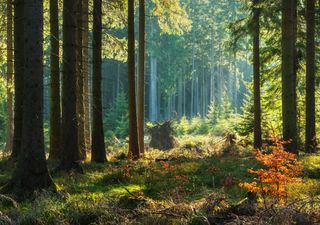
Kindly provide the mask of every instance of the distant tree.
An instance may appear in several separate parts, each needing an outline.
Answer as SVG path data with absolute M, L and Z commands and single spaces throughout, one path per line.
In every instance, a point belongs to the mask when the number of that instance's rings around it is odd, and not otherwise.
M 22 131 L 22 125 L 23 103 L 23 90 L 24 68 L 24 53 L 23 55 L 24 43 L 23 21 L 24 13 L 24 0 L 16 0 L 14 3 L 14 88 L 15 92 L 14 99 L 15 104 L 14 105 L 14 134 L 13 141 L 12 158 L 17 158 L 19 154 L 21 149 Z
M 78 130 L 77 125 L 76 102 L 76 83 L 77 61 L 77 14 L 78 0 L 70 0 L 66 1 L 63 1 L 63 67 L 62 90 L 62 150 L 63 150 L 62 154 L 61 169 L 68 170 L 79 167 L 77 162 L 80 160 L 80 155 L 78 143 Z
M 60 95 L 60 82 L 59 59 L 59 25 L 58 0 L 50 0 L 50 41 L 51 45 L 50 58 L 51 80 L 50 86 L 51 90 L 50 101 L 50 152 L 49 157 L 52 159 L 61 159 L 61 118 Z
M 138 131 L 137 126 L 136 103 L 136 92 L 135 88 L 136 84 L 135 79 L 135 46 L 134 23 L 134 0 L 128 0 L 128 95 L 129 117 L 129 147 L 128 158 L 135 160 L 140 158 L 139 150 Z
M 306 57 L 306 120 L 305 143 L 305 150 L 310 153 L 316 152 L 317 143 L 316 138 L 315 115 L 315 0 L 307 0 L 306 11 L 307 36 Z
M 93 17 L 93 74 L 92 89 L 93 93 L 92 116 L 92 156 L 91 158 L 93 162 L 97 162 L 102 163 L 106 161 L 106 153 L 104 139 L 102 112 L 101 90 L 102 76 L 101 72 L 102 58 L 102 51 L 101 47 L 102 43 L 102 0 L 94 0 Z
M 29 194 L 36 190 L 53 187 L 53 182 L 50 176 L 47 168 L 44 147 L 43 118 L 43 1 L 25 0 L 23 9 L 24 15 L 23 19 L 24 29 L 23 42 L 24 40 L 24 75 L 29 79 L 24 79 L 23 100 L 24 107 L 23 114 L 23 126 L 22 133 L 21 150 L 16 168 L 13 173 L 10 185 L 9 186 L 14 193 L 21 194 Z
M 253 35 L 253 64 L 254 76 L 253 74 L 254 86 L 254 148 L 256 149 L 260 149 L 262 145 L 261 134 L 261 108 L 260 85 L 260 21 L 259 23 L 260 17 L 260 9 L 258 8 L 259 0 L 253 0 L 253 31 L 252 29 Z
M 296 89 L 297 76 L 296 63 L 296 48 L 297 26 L 297 0 L 282 0 L 282 109 L 283 131 L 283 139 L 290 142 L 286 145 L 286 149 L 290 152 L 294 153 L 298 153 L 297 148 L 297 140 L 298 136 L 297 131 L 297 112 Z
M 14 116 L 13 111 L 13 39 L 12 41 L 13 35 L 13 10 L 12 6 L 13 6 L 12 0 L 7 0 L 7 125 L 6 123 L 7 127 L 6 148 L 7 152 L 12 151 L 13 143 L 13 133 L 14 129 L 13 116 Z
M 86 146 L 85 135 L 84 112 L 85 114 L 84 107 L 84 85 L 83 62 L 83 0 L 78 0 L 77 21 L 78 26 L 77 29 L 77 71 L 76 76 L 77 74 L 76 80 L 77 78 L 76 93 L 77 112 L 78 128 L 78 142 L 81 161 L 86 159 Z
M 145 0 L 139 0 L 139 70 L 138 91 L 138 129 L 139 141 L 140 153 L 143 154 L 144 152 L 144 129 L 145 107 L 145 96 L 144 98 L 145 92 Z

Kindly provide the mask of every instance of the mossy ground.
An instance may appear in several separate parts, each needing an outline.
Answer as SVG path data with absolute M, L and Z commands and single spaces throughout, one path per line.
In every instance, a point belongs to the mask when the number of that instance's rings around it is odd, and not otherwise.
M 195 138 L 185 137 L 180 142 L 180 147 L 167 152 L 162 152 L 155 150 L 149 150 L 143 158 L 135 163 L 119 158 L 117 153 L 110 155 L 108 164 L 93 164 L 86 161 L 83 165 L 85 173 L 81 174 L 72 173 L 68 174 L 62 173 L 52 175 L 60 195 L 55 195 L 46 192 L 38 193 L 34 199 L 20 202 L 18 209 L 0 205 L 2 213 L 8 216 L 18 224 L 154 224 L 191 224 L 198 220 L 211 210 L 218 210 L 229 205 L 235 204 L 246 197 L 246 190 L 239 187 L 239 182 L 249 181 L 253 178 L 246 172 L 250 168 L 260 167 L 250 150 L 237 146 L 226 146 L 220 143 L 218 138 L 200 137 Z M 320 155 L 301 156 L 304 168 L 303 182 L 292 185 L 288 185 L 289 195 L 291 199 L 313 198 L 320 195 Z M 4 185 L 8 181 L 13 165 L 8 160 L 4 159 L 0 162 L 0 186 Z M 205 208 L 209 200 L 219 202 L 212 208 Z M 54 163 L 49 162 L 50 167 L 54 168 Z

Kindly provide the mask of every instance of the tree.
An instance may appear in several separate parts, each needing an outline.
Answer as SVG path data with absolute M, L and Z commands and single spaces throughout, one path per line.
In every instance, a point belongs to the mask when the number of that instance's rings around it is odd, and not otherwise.
M 50 86 L 51 90 L 50 101 L 50 152 L 49 157 L 52 159 L 61 159 L 61 140 L 60 142 L 61 136 L 61 118 L 60 95 L 60 82 L 59 59 L 59 25 L 58 4 L 58 0 L 50 0 L 50 40 L 51 46 L 50 57 L 51 81 Z
M 307 0 L 306 11 L 307 32 L 306 55 L 306 122 L 305 127 L 306 125 L 305 138 L 305 150 L 310 153 L 316 152 L 317 143 L 316 138 L 315 115 L 315 0 Z
M 82 19 L 82 31 L 83 29 L 82 36 L 83 34 L 82 41 L 83 54 L 82 57 L 82 69 L 83 79 L 84 105 L 84 122 L 85 138 L 85 142 L 86 150 L 90 150 L 89 149 L 91 145 L 90 119 L 90 115 L 89 96 L 89 72 L 88 67 L 89 43 L 88 39 L 89 35 L 89 23 L 88 25 L 89 19 L 89 4 L 88 0 L 83 0 L 82 13 L 83 18 Z
M 23 55 L 24 43 L 23 21 L 24 13 L 24 0 L 16 0 L 14 3 L 14 63 L 14 88 L 15 92 L 14 99 L 15 104 L 14 105 L 14 129 L 13 144 L 12 155 L 11 153 L 12 158 L 17 158 L 19 154 L 21 149 L 22 131 L 22 125 L 23 103 L 23 90 L 24 68 L 24 53 Z
M 24 79 L 23 100 L 24 107 L 23 114 L 23 124 L 22 133 L 21 150 L 16 168 L 13 173 L 11 181 L 11 188 L 14 193 L 24 192 L 22 194 L 31 193 L 36 190 L 53 187 L 53 182 L 50 176 L 47 168 L 44 147 L 43 118 L 43 31 L 43 1 L 25 0 L 23 10 L 24 8 L 24 33 L 23 37 L 24 45 L 24 74 L 27 79 Z
M 145 90 L 144 92 L 145 85 L 144 87 L 145 79 L 145 0 L 139 0 L 139 66 L 138 97 L 138 131 L 139 141 L 140 153 L 143 154 L 144 152 L 144 128 L 145 102 L 144 98 Z
M 12 41 L 13 33 L 13 26 L 12 5 L 12 0 L 7 0 L 7 130 L 6 145 L 6 149 L 7 151 L 11 151 L 13 146 L 13 133 L 14 129 L 13 125 L 13 39 Z
M 101 72 L 102 58 L 102 51 L 101 47 L 102 43 L 102 0 L 94 0 L 93 19 L 93 74 L 92 89 L 93 93 L 92 116 L 92 161 L 102 163 L 106 161 L 106 155 L 104 139 L 102 112 L 101 89 L 101 81 L 102 76 Z
M 297 26 L 297 4 L 296 0 L 282 0 L 282 109 L 283 131 L 283 139 L 290 142 L 286 146 L 287 150 L 293 153 L 297 153 L 297 140 L 298 136 L 297 131 L 297 113 L 296 90 L 296 81 L 297 77 L 296 72 L 296 48 Z
M 139 159 L 140 155 L 139 152 L 139 147 L 138 134 L 137 126 L 136 103 L 136 92 L 135 88 L 136 84 L 135 79 L 135 52 L 134 17 L 134 0 L 128 0 L 128 96 L 129 118 L 129 149 L 128 158 L 135 160 Z
M 84 87 L 83 64 L 83 44 L 82 46 L 83 40 L 83 0 L 78 0 L 77 21 L 78 26 L 77 31 L 77 74 L 76 97 L 77 110 L 78 132 L 78 142 L 80 154 L 80 159 L 85 161 L 86 157 L 86 146 L 85 135 L 84 112 L 85 114 L 84 107 Z
M 68 170 L 79 167 L 77 162 L 80 158 L 78 142 L 78 129 L 77 125 L 76 102 L 76 83 L 77 61 L 77 8 L 78 0 L 70 0 L 66 1 L 63 1 L 63 61 L 62 106 L 62 147 L 63 151 L 62 156 L 61 169 Z
M 256 149 L 260 149 L 262 145 L 261 134 L 261 111 L 260 84 L 260 21 L 259 23 L 260 17 L 260 9 L 258 8 L 259 0 L 253 0 L 253 55 L 253 67 L 254 73 L 253 77 L 254 83 L 254 148 Z

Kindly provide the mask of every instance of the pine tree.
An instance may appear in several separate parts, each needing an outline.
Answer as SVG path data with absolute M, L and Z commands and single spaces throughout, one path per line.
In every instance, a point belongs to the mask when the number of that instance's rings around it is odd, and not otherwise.
M 306 121 L 305 145 L 305 150 L 310 153 L 316 152 L 317 143 L 316 138 L 315 115 L 315 0 L 307 0 L 307 9 L 306 13 L 307 31 L 306 62 Z
M 24 68 L 24 56 L 23 52 L 24 46 L 24 41 L 23 37 L 24 33 L 23 21 L 24 13 L 24 0 L 16 0 L 14 4 L 14 63 L 14 88 L 15 92 L 14 99 L 15 104 L 14 105 L 14 134 L 13 141 L 12 158 L 17 158 L 19 154 L 21 149 L 22 131 L 22 125 L 23 103 L 23 90 Z
M 143 154 L 144 152 L 144 131 L 145 103 L 144 97 L 145 91 L 145 38 L 145 0 L 139 0 L 139 66 L 138 97 L 138 131 L 139 141 L 140 153 Z
M 101 47 L 102 43 L 102 0 L 94 0 L 93 19 L 93 82 L 93 94 L 92 115 L 93 119 L 92 126 L 92 154 L 91 161 L 96 162 L 102 163 L 106 161 L 106 153 L 104 139 L 104 135 L 102 113 L 101 88 L 102 78 L 101 70 L 102 60 L 102 51 Z
M 50 89 L 51 87 L 50 112 L 50 152 L 49 157 L 52 159 L 61 159 L 61 140 L 60 142 L 61 136 L 61 118 L 60 95 L 60 82 L 59 59 L 59 25 L 58 0 L 50 0 L 50 41 L 51 45 L 50 60 L 51 78 Z
M 253 0 L 253 55 L 253 61 L 254 73 L 253 77 L 254 83 L 254 134 L 254 148 L 256 149 L 260 149 L 262 145 L 261 134 L 261 109 L 260 86 L 260 21 L 259 23 L 260 17 L 260 9 L 256 7 L 258 7 L 259 1 L 257 0 Z
M 78 169 L 78 162 L 80 158 L 80 155 L 78 143 L 78 129 L 77 125 L 76 102 L 76 82 L 77 60 L 77 14 L 78 0 L 70 0 L 66 1 L 63 1 L 63 65 L 62 92 L 62 156 L 61 169 L 68 170 L 75 168 Z
M 12 41 L 13 35 L 13 18 L 12 11 L 13 13 L 12 7 L 13 5 L 12 0 L 7 0 L 7 122 L 6 120 L 7 126 L 6 148 L 7 152 L 12 151 L 13 143 L 13 134 L 14 130 L 13 117 L 14 116 L 13 111 L 13 89 L 12 91 L 13 85 L 13 39 Z
M 138 133 L 137 126 L 136 103 L 136 92 L 135 88 L 136 84 L 135 79 L 135 48 L 134 25 L 134 0 L 128 0 L 128 90 L 128 94 L 129 116 L 129 153 L 128 157 L 131 159 L 136 160 L 140 158 L 139 149 Z
M 24 75 L 29 79 L 24 79 L 23 100 L 24 107 L 23 114 L 23 126 L 22 133 L 21 150 L 16 168 L 13 173 L 11 181 L 8 187 L 10 187 L 12 192 L 19 194 L 31 194 L 36 190 L 40 190 L 46 188 L 53 187 L 53 182 L 50 176 L 47 168 L 44 147 L 43 118 L 43 1 L 25 0 L 24 3 L 24 20 L 23 18 L 24 26 Z
M 282 0 L 282 109 L 283 131 L 283 139 L 290 142 L 286 146 L 287 150 L 293 153 L 297 153 L 297 140 L 298 136 L 297 131 L 297 113 L 296 90 L 296 81 L 297 77 L 296 72 L 296 48 L 297 26 L 297 4 L 296 0 Z

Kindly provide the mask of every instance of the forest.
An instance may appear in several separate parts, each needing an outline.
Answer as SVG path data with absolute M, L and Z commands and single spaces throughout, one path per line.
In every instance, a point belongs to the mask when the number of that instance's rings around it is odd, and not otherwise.
M 317 136 L 320 131 L 320 1 L 314 0 L 0 0 L 0 225 L 223 225 L 320 225 L 320 157 Z

